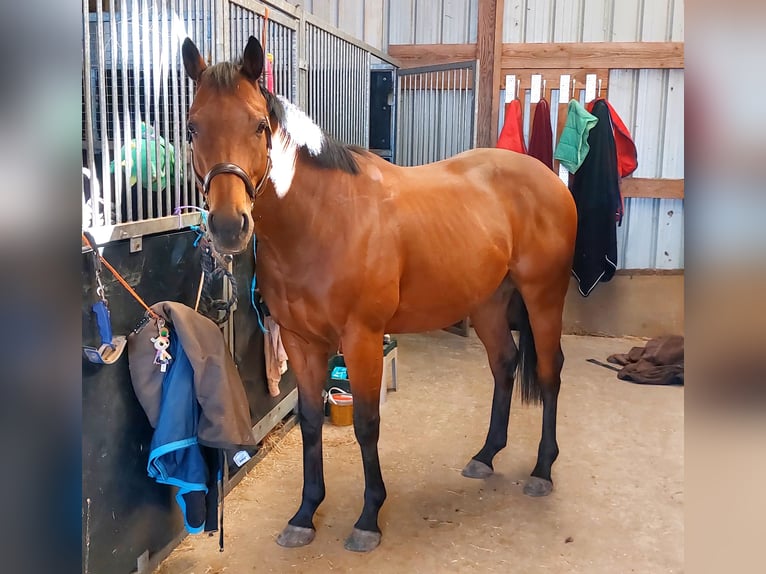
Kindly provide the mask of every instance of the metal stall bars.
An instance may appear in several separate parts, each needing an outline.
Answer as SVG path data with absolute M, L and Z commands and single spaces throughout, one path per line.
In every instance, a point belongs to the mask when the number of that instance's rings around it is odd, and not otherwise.
M 476 143 L 476 130 L 478 61 L 462 62 L 398 70 L 398 100 L 396 164 L 404 166 L 414 166 L 441 160 L 475 147 Z
M 325 24 L 313 15 L 305 14 L 306 24 L 302 43 L 304 51 L 303 60 L 306 70 L 304 111 L 331 136 L 343 143 L 357 145 L 365 148 L 369 147 L 370 109 L 370 76 L 372 67 L 394 67 L 390 57 L 369 45 Z
M 221 33 L 214 22 L 218 0 L 136 0 L 96 2 L 94 12 L 89 12 L 89 2 L 83 0 L 83 117 L 82 140 L 83 180 L 82 185 L 83 227 L 90 229 L 98 243 L 175 229 L 198 222 L 195 213 L 172 218 L 173 210 L 180 205 L 202 206 L 202 199 L 190 175 L 188 146 L 185 136 L 186 113 L 193 94 L 191 82 L 185 77 L 180 52 L 180 41 L 188 35 L 195 39 L 208 62 L 219 56 L 216 50 Z
M 319 126 L 341 142 L 367 147 L 369 142 L 370 67 L 394 69 L 394 63 L 387 54 L 331 26 L 299 7 L 280 0 L 224 0 L 224 5 L 228 5 L 228 26 L 224 33 L 229 49 L 227 57 L 238 58 L 250 35 L 260 38 L 266 8 L 270 8 L 266 50 L 274 55 L 275 92 L 301 107 Z
M 332 136 L 341 141 L 367 147 L 369 142 L 370 67 L 396 68 L 388 55 L 282 0 L 110 0 L 95 3 L 95 12 L 89 12 L 89 2 L 83 1 L 83 128 L 82 132 L 83 180 L 82 185 L 83 227 L 91 230 L 98 243 L 172 230 L 198 222 L 198 215 L 191 213 L 172 218 L 173 211 L 180 205 L 202 206 L 202 199 L 190 174 L 190 155 L 185 136 L 186 116 L 194 88 L 183 72 L 180 50 L 182 38 L 192 37 L 208 62 L 239 58 L 249 34 L 260 38 L 265 10 L 270 8 L 266 50 L 274 55 L 275 92 L 293 101 Z
M 297 103 L 298 67 L 298 30 L 301 20 L 277 10 L 270 10 L 267 23 L 265 52 L 273 56 L 274 93 L 285 97 L 293 103 Z M 267 9 L 264 3 L 253 0 L 230 0 L 223 5 L 228 8 L 226 38 L 228 43 L 226 54 L 227 59 L 235 61 L 241 57 L 249 37 L 253 36 L 261 40 L 265 13 Z

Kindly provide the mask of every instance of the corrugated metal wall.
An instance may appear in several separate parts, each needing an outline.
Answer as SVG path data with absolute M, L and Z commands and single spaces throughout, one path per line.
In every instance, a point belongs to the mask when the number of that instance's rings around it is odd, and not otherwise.
M 316 123 L 341 142 L 367 147 L 369 142 L 370 56 L 368 52 L 310 23 L 306 30 L 306 59 L 308 71 L 306 78 L 306 86 L 307 98 L 305 111 Z M 344 100 L 344 106 L 338 106 L 337 101 Z
M 683 41 L 683 0 L 505 0 L 504 11 L 503 42 L 593 42 L 616 41 Z
M 304 0 L 300 2 L 304 9 L 346 32 L 376 47 L 385 50 L 389 44 L 472 43 L 476 42 L 477 32 L 478 0 Z
M 387 48 L 388 26 L 389 0 L 291 0 L 291 4 L 301 4 L 306 11 L 324 20 L 328 23 L 357 38 L 383 51 Z
M 392 44 L 472 43 L 476 42 L 477 32 L 478 0 L 389 0 L 390 8 L 388 15 L 388 41 Z

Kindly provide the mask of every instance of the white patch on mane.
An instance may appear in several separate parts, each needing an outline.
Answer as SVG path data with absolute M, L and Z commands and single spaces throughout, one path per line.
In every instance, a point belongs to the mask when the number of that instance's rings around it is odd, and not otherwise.
M 273 136 L 271 156 L 272 160 L 272 166 L 269 177 L 273 183 L 278 197 L 283 198 L 289 190 L 294 176 L 297 149 L 305 146 L 310 155 L 315 156 L 319 154 L 324 142 L 324 136 L 321 130 L 305 113 L 281 96 L 277 96 L 285 111 L 285 116 L 283 124 Z

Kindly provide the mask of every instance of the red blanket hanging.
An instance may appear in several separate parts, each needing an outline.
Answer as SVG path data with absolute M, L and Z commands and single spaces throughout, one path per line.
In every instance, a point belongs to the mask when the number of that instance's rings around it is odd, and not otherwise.
M 496 147 L 506 149 L 520 153 L 526 153 L 526 148 L 524 140 L 523 132 L 522 113 L 520 100 L 515 99 L 505 104 L 505 117 L 503 126 Z

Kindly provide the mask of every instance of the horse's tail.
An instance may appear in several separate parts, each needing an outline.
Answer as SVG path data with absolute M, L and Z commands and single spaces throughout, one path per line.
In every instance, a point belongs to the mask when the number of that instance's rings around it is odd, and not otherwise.
M 519 385 L 522 403 L 529 404 L 538 404 L 542 398 L 542 394 L 537 375 L 537 355 L 532 331 L 526 306 L 522 299 L 519 295 L 514 311 L 515 317 L 512 326 L 519 330 L 518 358 L 516 376 Z

